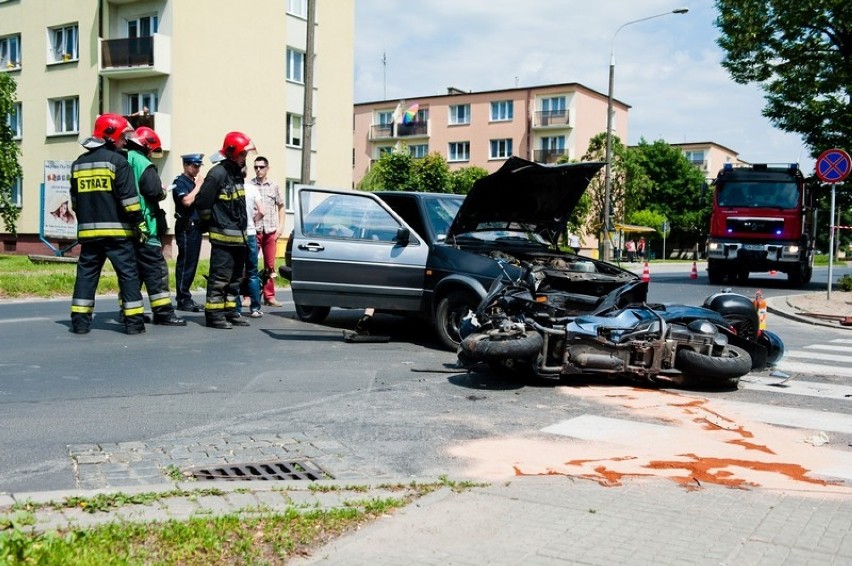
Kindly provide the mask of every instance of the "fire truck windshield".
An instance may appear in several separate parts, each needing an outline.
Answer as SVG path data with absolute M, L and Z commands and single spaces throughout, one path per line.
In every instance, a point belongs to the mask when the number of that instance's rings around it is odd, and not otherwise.
M 717 204 L 721 207 L 762 208 L 796 209 L 799 199 L 799 192 L 795 182 L 737 182 L 726 183 L 717 190 Z

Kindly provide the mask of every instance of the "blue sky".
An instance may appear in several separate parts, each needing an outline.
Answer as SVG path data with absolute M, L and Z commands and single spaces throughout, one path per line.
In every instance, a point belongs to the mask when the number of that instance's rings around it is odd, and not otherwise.
M 445 94 L 450 86 L 470 92 L 556 83 L 577 82 L 606 94 L 611 44 L 618 27 L 627 22 L 684 7 L 690 11 L 683 15 L 673 14 L 625 26 L 615 37 L 615 98 L 631 105 L 628 144 L 662 139 L 670 143 L 713 141 L 737 151 L 742 159 L 753 162 L 801 162 L 806 174 L 814 167 L 798 135 L 783 133 L 760 114 L 765 103 L 758 85 L 736 85 L 720 64 L 723 54 L 715 42 L 719 34 L 713 23 L 716 13 L 713 0 L 680 1 L 658 0 L 526 0 L 522 2 L 503 0 L 356 0 L 355 102 L 389 99 L 415 100 L 419 96 Z

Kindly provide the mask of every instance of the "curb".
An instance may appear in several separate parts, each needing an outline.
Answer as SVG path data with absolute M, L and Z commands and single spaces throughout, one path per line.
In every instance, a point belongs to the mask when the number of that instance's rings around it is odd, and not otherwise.
M 851 326 L 845 326 L 829 321 L 817 319 L 801 315 L 797 313 L 799 309 L 789 302 L 790 296 L 783 296 L 767 299 L 767 311 L 788 319 L 807 324 L 837 329 L 845 329 L 852 330 Z

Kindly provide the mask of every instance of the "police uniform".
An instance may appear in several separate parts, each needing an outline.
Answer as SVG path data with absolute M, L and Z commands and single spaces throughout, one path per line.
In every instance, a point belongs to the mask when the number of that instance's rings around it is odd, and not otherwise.
M 172 185 L 172 193 L 175 205 L 175 238 L 178 249 L 178 253 L 175 266 L 176 300 L 178 309 L 193 312 L 200 312 L 203 308 L 194 302 L 191 293 L 191 287 L 196 274 L 202 242 L 202 234 L 200 228 L 199 216 L 194 203 L 188 206 L 184 205 L 182 201 L 195 187 L 195 180 L 184 173 L 176 177 Z M 199 153 L 181 155 L 183 163 L 201 165 L 205 154 Z
M 72 331 L 79 334 L 88 333 L 92 322 L 96 293 L 103 265 L 108 257 L 117 275 L 125 327 L 128 334 L 144 333 L 143 302 L 137 265 L 133 244 L 138 228 L 143 222 L 140 202 L 128 161 L 123 155 L 103 142 L 90 143 L 91 137 L 84 146 L 89 150 L 73 162 L 71 169 L 70 192 L 73 208 L 76 212 L 78 220 L 77 238 L 81 245 L 71 306 Z

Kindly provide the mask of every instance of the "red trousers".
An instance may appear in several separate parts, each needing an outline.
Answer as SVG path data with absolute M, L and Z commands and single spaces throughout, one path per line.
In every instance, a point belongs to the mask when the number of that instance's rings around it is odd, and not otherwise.
M 277 250 L 277 232 L 266 233 L 259 231 L 257 233 L 258 249 L 263 258 L 264 269 L 269 270 L 269 273 L 275 273 L 275 262 Z M 275 278 L 269 278 L 266 282 L 262 289 L 263 298 L 268 301 L 275 299 Z

